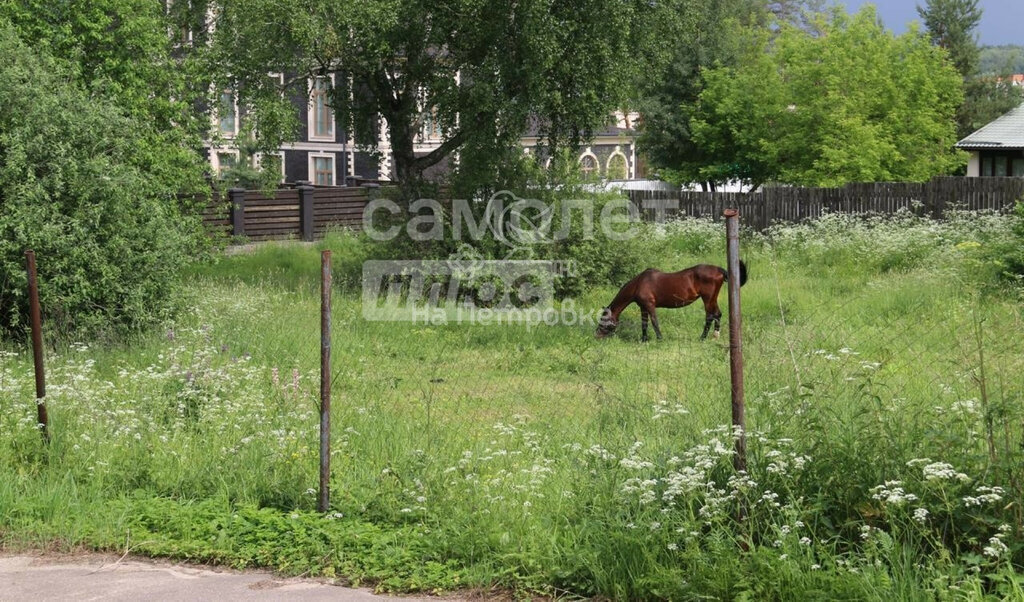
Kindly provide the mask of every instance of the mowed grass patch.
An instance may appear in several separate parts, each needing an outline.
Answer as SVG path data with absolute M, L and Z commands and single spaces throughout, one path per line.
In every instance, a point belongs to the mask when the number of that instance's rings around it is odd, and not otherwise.
M 958 269 L 957 235 L 930 223 L 911 233 L 915 252 L 904 262 L 890 261 L 903 243 L 894 229 L 782 231 L 743 241 L 751 278 L 742 290 L 749 474 L 733 472 L 727 322 L 720 340 L 697 341 L 705 319 L 700 305 L 658 312 L 665 339 L 641 345 L 639 310 L 628 309 L 616 337 L 595 341 L 592 325 L 443 325 L 364 321 L 357 291 L 343 281 L 336 291 L 333 310 L 332 507 L 326 516 L 315 513 L 318 445 L 319 290 L 319 247 L 266 245 L 252 255 L 225 257 L 191 275 L 192 312 L 122 349 L 67 344 L 48 357 L 53 443 L 45 449 L 35 431 L 30 357 L 25 350 L 5 350 L 0 367 L 0 459 L 9 478 L 0 483 L 0 532 L 4 545 L 85 545 L 371 582 L 386 590 L 441 590 L 476 587 L 615 598 L 900 599 L 1011 597 L 1020 591 L 1021 382 L 1024 334 L 1019 307 L 1012 292 L 978 292 Z M 668 270 L 714 260 L 722 246 L 706 242 L 707 225 L 669 227 L 654 266 Z M 594 314 L 615 295 L 616 286 L 598 286 L 573 302 Z M 886 265 L 864 258 L 871 245 L 886 249 Z M 349 240 L 338 236 L 336 259 Z

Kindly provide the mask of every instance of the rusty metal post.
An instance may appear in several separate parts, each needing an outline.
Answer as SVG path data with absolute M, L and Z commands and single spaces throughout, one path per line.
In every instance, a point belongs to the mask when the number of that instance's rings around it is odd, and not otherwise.
M 49 443 L 48 416 L 45 400 L 45 378 L 41 321 L 41 311 L 39 297 L 35 253 L 31 250 L 25 250 L 27 264 L 30 310 L 31 334 L 35 372 L 37 415 L 37 422 L 45 443 Z
M 322 253 L 321 288 L 321 377 L 320 400 L 320 476 L 318 506 L 318 512 L 326 512 L 329 506 L 330 450 L 330 437 L 331 357 L 331 251 L 325 249 Z
M 734 466 L 737 471 L 747 471 L 746 446 L 746 438 L 741 328 L 739 234 L 739 212 L 734 209 L 726 209 L 723 214 L 726 219 L 728 287 L 731 389 L 732 409 L 732 424 L 734 429 L 739 431 L 736 440 L 736 453 L 734 459 Z

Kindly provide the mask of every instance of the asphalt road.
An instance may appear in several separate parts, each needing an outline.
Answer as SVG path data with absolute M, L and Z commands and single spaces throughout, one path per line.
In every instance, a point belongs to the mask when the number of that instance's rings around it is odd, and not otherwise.
M 97 554 L 67 556 L 27 555 L 0 555 L 0 601 L 24 601 L 63 600 L 85 601 L 158 600 L 163 602 L 215 600 L 219 602 L 277 600 L 356 602 L 379 602 L 388 600 L 406 602 L 427 602 L 424 598 L 401 598 L 378 596 L 367 590 L 347 588 L 314 579 L 282 578 L 266 572 L 221 570 L 146 559 L 121 559 L 117 557 Z

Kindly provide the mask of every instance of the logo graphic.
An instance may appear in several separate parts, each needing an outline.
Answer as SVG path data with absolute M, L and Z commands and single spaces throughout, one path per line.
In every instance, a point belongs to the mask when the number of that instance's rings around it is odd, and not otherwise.
M 554 286 L 557 264 L 548 261 L 484 260 L 368 261 L 363 263 L 362 294 L 363 319 L 374 321 L 407 321 L 432 324 L 463 322 L 486 324 L 511 323 L 537 323 L 545 321 L 553 310 Z

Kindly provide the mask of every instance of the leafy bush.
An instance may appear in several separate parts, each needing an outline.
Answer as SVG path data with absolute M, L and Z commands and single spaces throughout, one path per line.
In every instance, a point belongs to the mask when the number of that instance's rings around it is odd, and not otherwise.
M 443 193 L 438 195 L 439 200 L 394 201 L 402 207 L 395 215 L 381 210 L 373 213 L 373 229 L 379 232 L 392 230 L 395 235 L 371 242 L 367 257 L 398 260 L 423 259 L 430 260 L 453 259 L 476 261 L 503 260 L 540 260 L 556 262 L 562 266 L 562 275 L 556 282 L 556 293 L 562 298 L 579 294 L 595 285 L 621 284 L 646 267 L 657 264 L 656 258 L 666 239 L 655 230 L 640 224 L 637 216 L 631 216 L 629 201 L 616 192 L 606 192 L 584 182 L 574 163 L 548 171 L 540 170 L 533 159 L 510 160 L 506 179 L 488 186 L 470 186 L 457 179 L 450 190 L 456 201 L 449 201 Z
M 0 23 L 0 331 L 16 336 L 23 333 L 28 309 L 24 250 L 34 249 L 38 259 L 41 302 L 50 328 L 65 333 L 119 334 L 165 319 L 174 307 L 178 268 L 188 261 L 200 239 L 198 218 L 186 217 L 175 196 L 200 172 L 182 158 L 180 149 L 161 162 L 163 144 L 160 131 L 124 115 L 116 105 L 95 94 L 87 94 L 74 79 L 72 70 L 51 56 L 31 50 L 10 27 Z
M 1008 237 L 1005 246 L 999 249 L 998 253 L 1003 256 L 995 259 L 1005 261 L 1006 269 L 1002 275 L 1018 282 L 1024 281 L 1024 201 L 1018 201 L 1015 210 L 1014 220 L 1011 230 L 1013 235 Z

